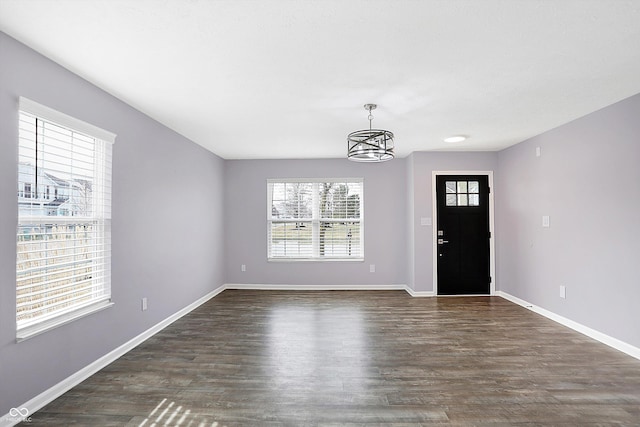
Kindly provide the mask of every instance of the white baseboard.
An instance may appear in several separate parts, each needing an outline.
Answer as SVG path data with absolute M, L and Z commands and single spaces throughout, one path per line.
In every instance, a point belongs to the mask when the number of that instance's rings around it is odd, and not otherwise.
M 297 291 L 306 290 L 319 290 L 323 291 L 340 290 L 407 290 L 407 286 L 402 284 L 378 285 L 302 285 L 280 284 L 243 284 L 233 283 L 231 284 L 225 284 L 225 289 L 248 290 L 293 290 Z
M 640 360 L 640 348 L 634 346 L 574 321 L 542 308 L 502 291 L 496 291 L 496 296 L 499 296 L 528 309 L 587 336 Z
M 148 329 L 142 333 L 93 362 L 27 402 L 13 409 L 22 411 L 26 407 L 30 414 L 34 413 L 86 379 L 93 375 L 117 359 L 174 322 L 217 295 L 225 289 L 223 285 L 192 303 Z M 23 419 L 10 413 L 0 417 L 0 427 L 9 427 L 17 424 Z
M 434 297 L 435 293 L 432 291 L 416 291 L 409 287 L 410 286 L 405 286 L 405 291 L 411 295 L 413 297 Z
M 413 297 L 431 297 L 435 296 L 434 291 L 415 291 L 407 285 L 401 284 L 377 285 L 303 285 L 281 284 L 243 284 L 233 283 L 231 284 L 225 284 L 225 289 L 252 290 L 293 290 L 297 291 L 304 290 L 319 290 L 323 291 L 340 290 L 365 290 L 369 291 L 382 290 L 404 290 Z
M 323 291 L 340 290 L 365 290 L 369 291 L 382 290 L 404 290 L 413 297 L 431 297 L 435 296 L 434 291 L 415 291 L 407 285 L 401 284 L 377 285 L 303 285 L 281 284 L 242 284 L 234 283 L 232 284 L 225 284 L 225 289 L 252 290 L 293 290 L 297 291 L 306 290 L 319 290 Z

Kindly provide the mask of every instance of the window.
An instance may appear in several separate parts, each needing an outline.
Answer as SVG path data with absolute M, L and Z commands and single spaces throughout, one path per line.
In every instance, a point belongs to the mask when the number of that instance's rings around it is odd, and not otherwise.
M 446 181 L 446 206 L 479 206 L 479 181 Z
M 30 183 L 25 183 L 24 186 L 24 197 L 27 198 L 32 198 L 32 194 L 31 185 Z
M 268 180 L 267 184 L 268 204 L 267 208 L 268 230 L 268 259 L 273 260 L 283 259 L 290 260 L 320 260 L 333 259 L 362 260 L 364 256 L 363 251 L 363 179 L 321 179 L 319 180 Z
M 110 289 L 111 152 L 115 135 L 21 97 L 19 114 L 18 179 L 18 210 L 16 280 L 16 315 L 18 339 L 23 339 L 110 305 L 111 294 Z M 56 197 L 50 198 L 51 187 Z

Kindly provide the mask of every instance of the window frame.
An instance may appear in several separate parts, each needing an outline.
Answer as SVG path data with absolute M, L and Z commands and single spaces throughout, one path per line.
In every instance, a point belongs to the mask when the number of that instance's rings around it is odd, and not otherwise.
M 18 103 L 18 127 L 23 113 L 44 121 L 90 137 L 98 144 L 92 152 L 94 157 L 94 165 L 98 165 L 99 169 L 94 176 L 97 181 L 91 181 L 100 187 L 99 195 L 102 208 L 98 211 L 92 208 L 92 216 L 68 216 L 18 215 L 16 237 L 16 251 L 18 247 L 21 227 L 32 225 L 37 227 L 60 226 L 67 224 L 92 224 L 100 229 L 96 232 L 100 242 L 97 247 L 102 251 L 98 259 L 104 272 L 99 282 L 99 290 L 100 296 L 89 301 L 60 309 L 54 312 L 21 322 L 18 321 L 18 302 L 16 289 L 16 341 L 22 341 L 91 314 L 113 306 L 111 290 L 111 247 L 110 238 L 111 234 L 112 164 L 112 148 L 117 135 L 21 96 Z M 16 286 L 18 282 L 18 260 L 16 256 Z M 18 188 L 17 204 L 20 200 L 20 188 Z M 32 198 L 38 199 L 38 189 Z M 18 138 L 18 152 L 21 143 Z M 17 176 L 18 184 L 22 181 Z M 96 258 L 90 258 L 96 263 Z M 18 162 L 15 167 L 20 168 Z M 55 192 L 58 197 L 56 186 Z
M 356 178 L 274 178 L 267 179 L 267 201 L 266 205 L 267 215 L 267 262 L 364 262 L 364 226 L 365 222 L 364 215 L 364 178 L 360 177 Z M 359 205 L 359 219 L 351 218 L 320 218 L 319 204 L 314 202 L 312 208 L 312 218 L 275 219 L 272 217 L 273 197 L 273 184 L 285 184 L 287 183 L 310 184 L 334 183 L 351 184 L 360 184 Z M 271 232 L 272 222 L 311 222 L 314 230 L 312 233 L 312 255 L 307 257 L 301 256 L 293 257 L 279 256 L 281 257 L 272 256 Z M 360 240 L 358 256 L 319 256 L 319 233 L 316 231 L 322 222 L 359 222 L 359 238 Z

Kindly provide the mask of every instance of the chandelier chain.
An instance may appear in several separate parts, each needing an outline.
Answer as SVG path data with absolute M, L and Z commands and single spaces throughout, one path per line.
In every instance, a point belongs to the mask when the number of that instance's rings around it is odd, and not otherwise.
M 372 109 L 374 108 L 373 104 L 367 104 L 367 106 L 366 106 L 369 112 L 368 119 L 370 123 L 370 131 L 372 128 L 372 119 L 373 121 Z

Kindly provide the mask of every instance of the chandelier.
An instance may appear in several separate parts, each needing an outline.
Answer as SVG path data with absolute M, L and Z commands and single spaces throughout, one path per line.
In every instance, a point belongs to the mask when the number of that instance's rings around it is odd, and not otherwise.
M 369 111 L 368 119 L 369 121 L 369 129 L 355 131 L 348 135 L 348 159 L 353 161 L 364 162 L 380 162 L 390 160 L 394 158 L 394 136 L 392 132 L 386 130 L 372 129 L 372 122 L 373 118 L 371 111 L 377 108 L 377 104 L 365 104 L 364 108 Z

